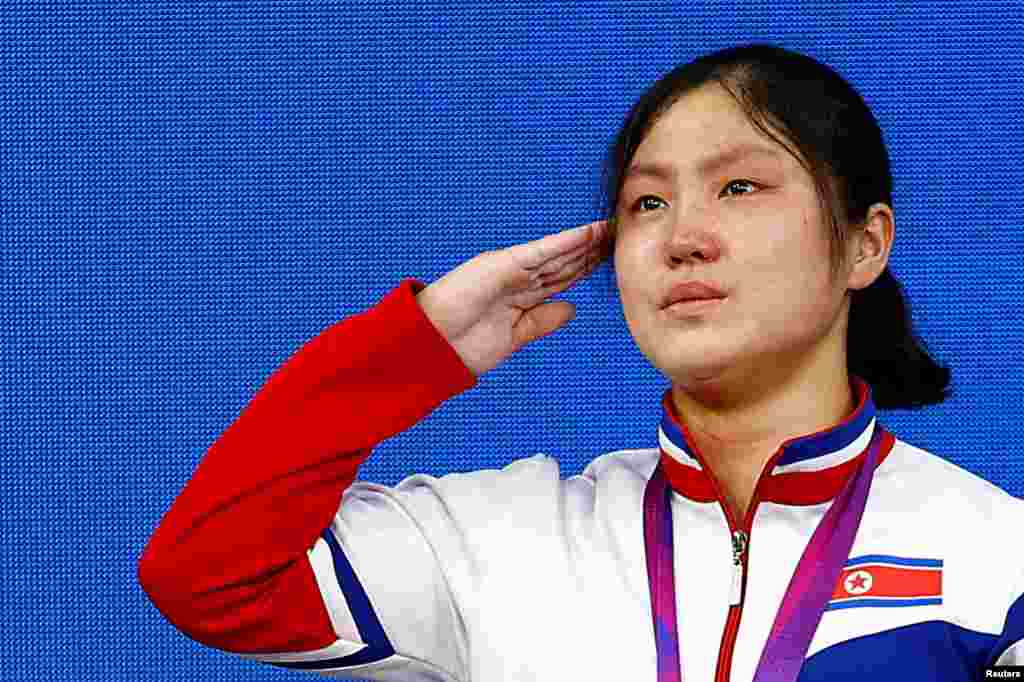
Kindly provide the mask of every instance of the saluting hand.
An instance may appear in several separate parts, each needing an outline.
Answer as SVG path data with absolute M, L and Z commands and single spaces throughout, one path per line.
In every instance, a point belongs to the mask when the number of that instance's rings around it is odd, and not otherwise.
M 417 301 L 427 316 L 454 348 L 466 366 L 477 376 L 492 369 L 526 344 L 551 333 L 563 326 L 575 316 L 575 306 L 567 301 L 543 302 L 553 295 L 562 292 L 591 273 L 611 252 L 608 225 L 604 220 L 594 222 L 500 250 L 487 251 L 462 264 L 422 290 L 417 296 Z

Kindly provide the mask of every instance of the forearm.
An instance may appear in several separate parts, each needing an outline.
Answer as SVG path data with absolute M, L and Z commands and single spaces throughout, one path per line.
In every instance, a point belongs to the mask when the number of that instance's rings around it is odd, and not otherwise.
M 304 555 L 336 513 L 343 493 L 355 478 L 358 466 L 378 443 L 416 424 L 445 400 L 475 384 L 475 378 L 415 304 L 416 285 L 407 279 L 373 308 L 331 326 L 304 345 L 270 377 L 230 427 L 214 442 L 152 536 L 139 562 L 139 580 L 156 605 L 173 622 L 195 624 L 214 614 L 234 613 L 266 595 L 277 575 Z

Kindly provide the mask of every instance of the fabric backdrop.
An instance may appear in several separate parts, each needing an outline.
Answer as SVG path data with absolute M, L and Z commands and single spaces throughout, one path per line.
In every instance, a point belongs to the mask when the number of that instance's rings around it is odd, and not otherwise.
M 406 276 L 432 281 L 473 255 L 590 221 L 598 215 L 600 163 L 621 119 L 643 89 L 672 67 L 713 49 L 756 40 L 802 50 L 835 67 L 865 95 L 886 133 L 895 173 L 896 242 L 890 266 L 907 291 L 918 332 L 938 359 L 952 368 L 954 397 L 938 407 L 880 414 L 890 431 L 1024 496 L 1022 218 L 1024 214 L 1024 14 L 1016 0 L 823 2 L 302 2 L 298 1 L 4 2 L 2 6 L 2 343 L 0 430 L 5 561 L 3 678 L 13 680 L 286 680 L 306 674 L 279 670 L 204 648 L 165 623 L 135 582 L 136 563 L 145 542 L 206 451 L 278 365 L 323 328 L 372 305 Z M 413 429 L 379 446 L 360 477 L 392 485 L 411 472 L 441 473 L 502 466 L 540 451 L 559 458 L 568 477 L 600 452 L 656 445 L 659 399 L 668 382 L 638 352 L 626 327 L 608 265 L 563 296 L 579 306 L 575 323 L 521 352 Z

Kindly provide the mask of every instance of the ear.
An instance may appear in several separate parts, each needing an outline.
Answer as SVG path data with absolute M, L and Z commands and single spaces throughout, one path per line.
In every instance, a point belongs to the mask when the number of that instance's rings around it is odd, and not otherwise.
M 875 281 L 887 267 L 894 240 L 894 216 L 891 207 L 884 203 L 876 203 L 869 208 L 865 221 L 851 232 L 848 247 L 849 273 L 847 283 L 849 289 L 864 289 Z

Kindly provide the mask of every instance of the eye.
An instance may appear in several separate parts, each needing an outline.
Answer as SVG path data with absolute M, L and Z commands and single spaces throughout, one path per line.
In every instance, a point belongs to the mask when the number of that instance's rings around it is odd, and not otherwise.
M 757 189 L 758 185 L 751 181 L 743 179 L 738 179 L 728 182 L 719 196 L 736 196 L 736 193 L 729 191 L 733 188 L 741 188 L 745 187 L 753 191 Z M 747 194 L 751 192 L 748 191 L 740 191 L 738 194 Z
M 653 195 L 644 195 L 636 200 L 630 208 L 634 212 L 649 209 L 657 208 L 654 202 L 659 202 L 664 203 L 661 199 Z

